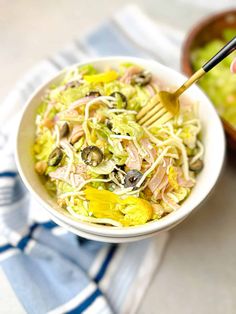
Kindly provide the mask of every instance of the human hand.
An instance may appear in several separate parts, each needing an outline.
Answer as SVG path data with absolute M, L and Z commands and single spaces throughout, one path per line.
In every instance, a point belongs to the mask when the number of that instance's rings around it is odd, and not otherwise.
M 230 70 L 231 68 L 232 73 L 236 73 L 236 57 L 232 63 L 231 64 Z

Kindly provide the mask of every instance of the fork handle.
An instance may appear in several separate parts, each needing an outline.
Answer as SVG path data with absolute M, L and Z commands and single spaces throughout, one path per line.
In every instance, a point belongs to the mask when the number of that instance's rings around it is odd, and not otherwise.
M 235 50 L 236 50 L 236 35 L 232 40 L 227 43 L 219 52 L 215 55 L 206 63 L 202 66 L 203 70 L 206 72 L 208 72 L 232 52 Z
M 214 67 L 226 57 L 235 50 L 236 50 L 236 36 L 230 41 L 216 54 L 206 63 L 196 72 L 179 88 L 175 91 L 175 96 L 178 97 L 188 88 L 194 83 L 198 81 L 203 75 L 209 71 Z

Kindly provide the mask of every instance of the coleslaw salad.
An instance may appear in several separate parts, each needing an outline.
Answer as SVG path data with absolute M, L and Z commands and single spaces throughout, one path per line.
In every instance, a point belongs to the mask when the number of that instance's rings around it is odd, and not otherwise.
M 76 219 L 95 223 L 112 225 L 116 227 L 140 225 L 152 220 L 159 219 L 171 212 L 177 210 L 190 193 L 192 188 L 195 184 L 196 176 L 203 166 L 202 160 L 204 152 L 204 148 L 201 142 L 201 124 L 198 117 L 196 105 L 189 102 L 181 104 L 180 114 L 164 126 L 147 129 L 137 123 L 135 117 L 140 108 L 157 97 L 159 87 L 156 78 L 139 66 L 132 64 L 121 64 L 118 69 L 106 69 L 102 72 L 95 69 L 92 65 L 88 65 L 70 70 L 61 83 L 49 89 L 38 109 L 36 120 L 36 131 L 34 148 L 35 168 L 44 181 L 47 189 L 56 198 L 59 205 L 67 210 Z

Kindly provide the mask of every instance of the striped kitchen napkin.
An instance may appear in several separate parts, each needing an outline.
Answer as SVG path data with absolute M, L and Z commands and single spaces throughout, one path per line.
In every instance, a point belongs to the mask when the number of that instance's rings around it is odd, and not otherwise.
M 170 66 L 178 69 L 180 48 L 182 34 L 162 25 L 157 25 L 146 16 L 135 5 L 130 5 L 122 10 L 115 16 L 79 40 L 75 41 L 58 54 L 39 63 L 21 80 L 0 107 L 0 259 L 0 303 L 1 313 L 28 313 L 32 314 L 61 313 L 135 313 L 142 298 L 158 267 L 168 236 L 166 232 L 153 238 L 129 244 L 122 244 L 118 245 L 101 243 L 84 239 L 76 236 L 48 220 L 47 215 L 37 202 L 26 191 L 17 172 L 13 155 L 15 135 L 15 126 L 19 117 L 20 110 L 31 93 L 40 85 L 64 67 L 93 56 L 119 55 L 136 56 L 155 59 Z

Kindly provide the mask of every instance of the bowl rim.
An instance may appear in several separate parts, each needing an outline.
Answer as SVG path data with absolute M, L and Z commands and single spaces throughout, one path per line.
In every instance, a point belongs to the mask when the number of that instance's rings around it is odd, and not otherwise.
M 66 224 L 65 222 L 58 219 L 58 217 L 53 216 L 52 219 L 57 225 L 77 235 L 85 238 L 91 240 L 103 242 L 108 243 L 106 242 L 113 243 L 129 243 L 146 239 L 150 237 L 155 236 L 161 232 L 162 231 L 155 231 L 151 233 L 148 233 L 139 235 L 135 235 L 131 237 L 116 237 L 106 236 L 98 234 L 95 234 L 83 231 L 71 225 Z
M 24 115 L 27 114 L 27 110 L 35 97 L 43 89 L 66 71 L 71 68 L 85 65 L 89 63 L 103 62 L 106 61 L 123 62 L 127 61 L 142 65 L 143 66 L 151 66 L 157 64 L 159 67 L 176 75 L 181 79 L 186 79 L 186 76 L 154 60 L 127 56 L 107 56 L 109 57 L 88 58 L 80 62 L 64 68 L 58 72 L 45 82 L 44 82 L 32 93 L 26 102 L 21 114 L 18 125 L 15 146 L 15 154 L 16 164 L 20 175 L 25 185 L 31 194 L 37 199 L 44 209 L 46 209 L 52 219 L 55 217 L 69 225 L 75 227 L 79 230 L 94 234 L 98 234 L 109 237 L 130 237 L 140 235 L 148 234 L 164 230 L 175 224 L 179 221 L 181 221 L 197 207 L 198 207 L 207 196 L 215 185 L 221 172 L 224 161 L 225 153 L 225 139 L 222 125 L 218 116 L 210 100 L 198 86 L 192 86 L 196 91 L 204 96 L 215 112 L 215 118 L 218 124 L 220 137 L 219 142 L 221 144 L 220 159 L 216 170 L 214 173 L 207 190 L 201 195 L 201 199 L 193 201 L 191 207 L 184 210 L 181 208 L 174 212 L 174 215 L 169 214 L 162 219 L 149 222 L 145 224 L 131 227 L 119 227 L 121 228 L 106 226 L 102 226 L 94 224 L 87 224 L 61 213 L 51 206 L 35 191 L 30 182 L 26 177 L 22 168 L 21 165 L 19 153 L 19 143 L 21 125 Z

